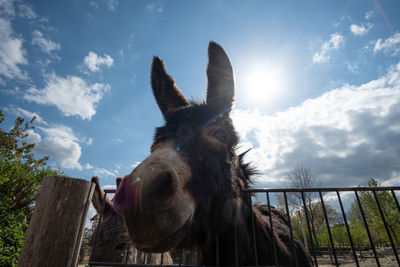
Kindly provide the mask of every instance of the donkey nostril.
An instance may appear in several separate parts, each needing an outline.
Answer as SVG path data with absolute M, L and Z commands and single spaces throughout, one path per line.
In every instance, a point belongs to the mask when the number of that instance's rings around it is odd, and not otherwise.
M 171 172 L 162 172 L 152 179 L 152 181 L 148 186 L 146 194 L 150 201 L 154 202 L 154 201 L 158 204 L 162 204 L 162 202 L 173 196 L 176 190 L 176 182 Z

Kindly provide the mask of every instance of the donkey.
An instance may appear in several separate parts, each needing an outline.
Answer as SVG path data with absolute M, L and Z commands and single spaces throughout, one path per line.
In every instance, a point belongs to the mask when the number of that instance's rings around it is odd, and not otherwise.
M 90 242 L 93 249 L 98 230 L 100 226 L 99 238 L 96 243 L 96 246 L 92 256 L 93 261 L 98 262 L 128 263 L 145 264 L 159 264 L 162 262 L 165 264 L 172 264 L 172 260 L 169 252 L 164 253 L 162 261 L 161 258 L 161 254 L 145 253 L 138 250 L 134 247 L 124 226 L 122 218 L 113 210 L 111 201 L 106 196 L 101 224 L 95 228 Z M 91 182 L 95 183 L 95 190 L 92 199 L 92 203 L 96 210 L 98 215 L 101 213 L 102 205 L 105 193 L 100 187 L 98 177 L 93 177 Z
M 230 116 L 234 100 L 235 87 L 233 70 L 229 59 L 222 47 L 211 41 L 208 50 L 209 63 L 207 69 L 208 84 L 206 102 L 187 101 L 177 87 L 172 77 L 167 74 L 163 61 L 156 57 L 152 58 L 151 83 L 154 96 L 165 120 L 165 125 L 156 129 L 150 156 L 145 159 L 128 175 L 124 177 L 118 188 L 113 202 L 114 208 L 122 217 L 127 228 L 130 238 L 138 249 L 151 252 L 163 252 L 173 248 L 196 249 L 202 253 L 201 264 L 214 265 L 274 265 L 275 261 L 273 245 L 275 239 L 279 266 L 307 266 L 312 266 L 311 257 L 296 237 L 292 244 L 286 217 L 273 208 L 273 232 L 269 223 L 268 210 L 262 206 L 251 207 L 251 198 L 245 190 L 251 187 L 251 178 L 256 171 L 242 159 L 246 153 L 237 154 L 238 137 L 234 129 Z M 255 235 L 256 243 L 252 242 Z

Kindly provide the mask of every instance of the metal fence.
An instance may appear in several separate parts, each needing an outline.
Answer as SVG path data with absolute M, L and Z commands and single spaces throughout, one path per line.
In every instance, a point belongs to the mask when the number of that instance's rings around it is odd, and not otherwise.
M 296 212 L 302 214 L 303 221 L 297 219 L 297 225 L 304 224 L 303 235 L 298 235 L 309 251 L 315 266 L 325 266 L 351 264 L 345 266 L 400 266 L 399 252 L 400 246 L 400 231 L 396 232 L 400 227 L 400 207 L 397 195 L 400 191 L 400 186 L 395 187 L 378 187 L 324 188 L 294 189 L 247 189 L 247 193 L 253 196 L 249 198 L 251 202 L 256 201 L 269 207 L 277 202 L 279 197 L 281 210 L 287 217 L 291 240 L 291 247 L 294 248 L 294 238 L 297 230 L 294 225 Z M 366 233 L 368 243 L 359 245 L 358 237 L 354 231 L 354 227 L 348 217 L 349 213 L 345 213 L 345 205 L 352 202 L 353 208 L 358 208 L 359 221 L 362 229 L 357 229 Z M 311 207 L 318 206 L 324 226 L 322 230 L 327 236 L 325 244 L 318 244 L 314 222 Z M 187 261 L 188 255 L 193 258 L 193 252 L 184 253 L 181 251 L 176 253 L 176 263 L 167 266 L 199 266 L 198 253 L 195 252 L 194 261 Z M 162 257 L 160 265 L 125 263 L 97 262 L 91 257 L 88 266 L 163 266 Z M 339 227 L 345 230 L 346 244 L 339 244 L 335 237 L 334 230 Z M 333 209 L 339 217 L 341 222 L 338 226 L 329 220 L 330 216 Z M 101 229 L 98 227 L 92 251 L 93 256 Z M 379 236 L 373 231 L 379 225 L 386 236 Z M 271 212 L 269 212 L 269 220 L 272 234 L 274 227 Z M 254 224 L 253 226 L 253 246 L 256 251 Z M 273 238 L 275 259 L 278 259 L 275 241 Z M 114 190 L 105 190 L 105 195 L 116 192 Z M 99 225 L 101 226 L 104 204 L 104 200 Z M 218 240 L 217 238 L 216 254 L 218 260 Z M 364 199 L 369 199 L 368 208 Z M 370 211 L 373 204 L 375 213 Z M 277 260 L 273 266 L 279 266 Z M 297 202 L 292 199 L 296 195 Z M 215 266 L 220 265 L 216 261 Z M 255 253 L 257 259 L 257 251 Z M 237 251 L 235 257 L 237 258 Z

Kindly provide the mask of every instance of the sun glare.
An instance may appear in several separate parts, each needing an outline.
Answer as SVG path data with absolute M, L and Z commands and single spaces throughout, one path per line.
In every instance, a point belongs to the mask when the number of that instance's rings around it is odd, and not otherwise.
M 275 99 L 279 95 L 281 94 L 284 89 L 284 83 L 281 72 L 278 68 L 270 68 L 258 66 L 251 69 L 243 78 L 243 83 L 242 85 L 245 90 L 245 96 L 246 100 L 249 104 L 253 104 L 259 106 L 266 105 Z

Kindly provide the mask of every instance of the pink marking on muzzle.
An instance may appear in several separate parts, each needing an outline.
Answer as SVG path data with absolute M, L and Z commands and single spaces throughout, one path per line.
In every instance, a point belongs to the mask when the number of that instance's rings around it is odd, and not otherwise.
M 116 211 L 120 213 L 121 213 L 127 209 L 132 208 L 137 201 L 139 196 L 139 185 L 135 183 L 131 183 L 129 177 L 125 177 L 121 182 L 121 178 L 117 179 L 117 190 L 115 195 L 113 199 L 113 206 Z

